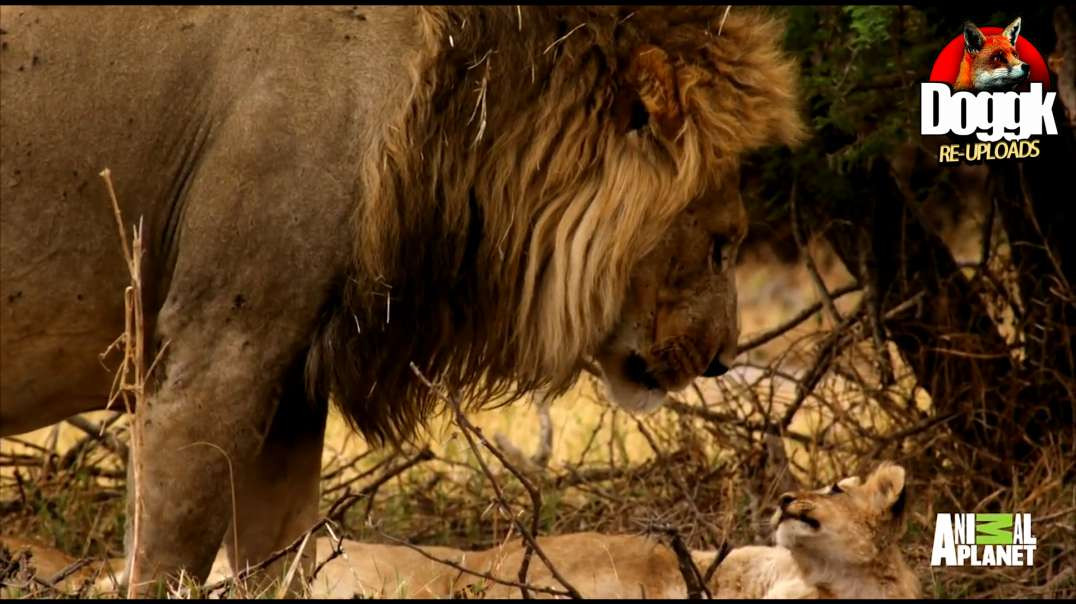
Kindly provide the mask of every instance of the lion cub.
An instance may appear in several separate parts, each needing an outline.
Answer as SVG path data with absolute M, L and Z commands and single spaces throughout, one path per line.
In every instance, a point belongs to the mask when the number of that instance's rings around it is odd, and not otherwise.
M 817 490 L 783 494 L 774 516 L 776 543 L 789 551 L 805 582 L 825 597 L 852 598 L 917 598 L 920 593 L 918 579 L 905 562 L 900 552 L 899 541 L 904 532 L 904 514 L 906 505 L 905 472 L 901 466 L 884 462 L 865 480 L 855 477 L 846 478 L 829 487 Z
M 715 598 L 918 598 L 919 581 L 903 560 L 898 543 L 903 533 L 906 497 L 904 488 L 905 472 L 900 466 L 883 462 L 865 481 L 855 476 L 819 490 L 784 494 L 774 518 L 777 546 L 747 546 L 733 549 L 716 569 L 707 587 Z M 586 598 L 684 598 L 688 594 L 675 554 L 666 546 L 645 536 L 577 533 L 539 538 L 539 544 L 561 575 Z M 349 562 L 324 567 L 329 576 L 319 578 L 342 594 L 355 585 L 355 593 L 389 592 L 385 578 L 406 577 L 406 585 L 395 585 L 396 597 L 413 597 L 418 590 L 427 596 L 460 594 L 490 598 L 520 598 L 520 589 L 439 566 L 399 546 L 383 546 L 380 556 L 350 556 Z M 515 582 L 526 548 L 518 541 L 475 553 L 439 548 L 444 555 L 468 569 Z M 564 589 L 536 555 L 531 559 L 527 584 L 538 587 Z M 698 570 L 706 572 L 717 552 L 695 551 L 691 553 Z M 551 595 L 532 591 L 532 597 L 545 598 Z M 375 566 L 380 568 L 375 581 L 372 573 Z
M 777 546 L 747 546 L 733 549 L 716 569 L 707 586 L 714 598 L 918 598 L 920 585 L 899 551 L 899 540 L 903 534 L 906 498 L 904 468 L 884 462 L 864 480 L 852 476 L 824 489 L 784 494 L 774 518 Z M 585 597 L 686 598 L 686 587 L 674 554 L 665 546 L 646 537 L 581 533 L 539 538 L 539 543 L 561 575 Z M 499 578 L 515 579 L 525 549 L 518 541 L 499 550 L 479 551 L 467 567 L 491 572 Z M 535 556 L 528 575 L 528 584 L 556 588 L 561 587 L 543 563 Z M 521 597 L 518 588 L 497 584 L 485 586 L 485 597 Z M 694 551 L 692 555 L 696 566 L 705 573 L 717 552 Z M 534 597 L 548 597 L 534 592 Z

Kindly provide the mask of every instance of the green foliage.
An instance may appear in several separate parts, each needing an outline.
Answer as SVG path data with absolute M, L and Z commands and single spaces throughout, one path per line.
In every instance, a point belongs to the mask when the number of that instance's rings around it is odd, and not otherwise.
M 897 7 L 893 6 L 866 6 L 857 5 L 844 7 L 843 10 L 849 18 L 850 29 L 854 32 L 851 42 L 854 49 L 858 50 L 871 47 L 889 40 L 889 32 Z

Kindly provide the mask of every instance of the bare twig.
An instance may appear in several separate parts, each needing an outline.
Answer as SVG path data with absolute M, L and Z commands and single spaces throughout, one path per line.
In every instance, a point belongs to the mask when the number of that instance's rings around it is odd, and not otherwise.
M 302 547 L 313 533 L 332 522 L 331 518 L 323 517 L 312 526 L 301 534 L 287 546 L 274 552 L 260 562 L 242 569 L 231 577 L 227 577 L 203 589 L 203 593 L 206 597 L 216 591 L 229 587 L 245 580 L 258 571 L 267 567 L 284 556 Z
M 833 325 L 839 325 L 843 319 L 837 310 L 833 300 L 821 277 L 813 259 L 805 243 L 803 234 L 800 229 L 796 199 L 798 181 L 794 178 L 789 198 L 791 223 L 793 236 L 803 258 L 816 290 L 821 299 Z
M 817 302 L 802 310 L 783 324 L 752 337 L 738 346 L 737 355 L 761 346 L 797 327 L 824 307 L 822 302 Z M 829 292 L 829 296 L 833 301 L 850 293 L 860 290 L 859 283 L 850 283 Z
M 520 571 L 521 592 L 524 598 L 529 597 L 524 583 L 532 552 L 537 554 L 552 575 L 574 599 L 581 599 L 579 592 L 559 573 L 552 562 L 538 545 L 534 537 L 537 533 L 541 503 L 540 493 L 521 471 L 514 467 L 500 451 L 486 440 L 479 429 L 467 419 L 458 400 L 444 393 L 425 377 L 415 364 L 411 362 L 411 368 L 418 378 L 440 398 L 451 406 L 456 420 L 476 459 L 493 488 L 499 504 L 504 512 L 511 518 L 513 523 L 522 536 L 527 545 Z M 520 482 L 530 495 L 533 504 L 532 527 L 529 531 L 512 512 L 499 485 L 480 454 L 474 438 L 478 439 Z
M 380 486 L 414 466 L 422 462 L 436 458 L 431 449 L 427 446 L 409 459 L 387 471 L 375 481 L 355 494 L 346 494 L 332 504 L 326 515 L 330 519 L 342 522 L 345 514 L 354 504 L 375 492 Z
M 677 559 L 680 572 L 685 582 L 688 599 L 701 599 L 705 593 L 706 599 L 712 599 L 712 595 L 706 584 L 702 574 L 694 562 L 690 551 L 683 542 L 678 531 L 672 527 L 662 527 L 660 530 L 670 538 L 670 545 Z

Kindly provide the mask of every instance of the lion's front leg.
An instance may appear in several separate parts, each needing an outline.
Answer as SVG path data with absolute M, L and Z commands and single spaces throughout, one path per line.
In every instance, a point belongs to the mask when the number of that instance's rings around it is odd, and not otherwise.
M 208 573 L 233 514 L 233 497 L 238 501 L 244 485 L 242 477 L 256 461 L 274 414 L 281 378 L 272 379 L 272 360 L 265 350 L 244 345 L 241 333 L 215 332 L 216 344 L 210 344 L 205 333 L 184 333 L 172 342 L 159 368 L 163 382 L 136 414 L 137 441 L 132 453 L 131 482 L 128 486 L 129 502 L 127 579 L 142 593 L 152 594 L 161 588 L 160 579 L 174 580 L 183 576 L 199 586 Z
M 308 402 L 304 397 L 302 371 L 295 371 L 289 378 L 270 431 L 257 457 L 237 475 L 237 495 L 234 522 L 224 539 L 233 573 L 266 560 L 274 552 L 286 547 L 317 522 L 322 448 L 327 410 L 326 401 Z M 316 536 L 312 534 L 303 551 L 302 573 L 297 572 L 290 587 L 293 593 L 301 593 L 300 577 L 309 577 L 316 557 Z M 276 584 L 283 578 L 292 557 L 286 556 L 267 568 L 259 575 L 258 586 Z

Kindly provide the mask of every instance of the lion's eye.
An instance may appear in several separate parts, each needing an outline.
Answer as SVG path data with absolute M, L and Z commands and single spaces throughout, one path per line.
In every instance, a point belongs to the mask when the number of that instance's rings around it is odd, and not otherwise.
M 829 493 L 831 495 L 839 494 L 844 493 L 843 489 L 842 489 L 836 484 L 835 484 L 831 486 Z

